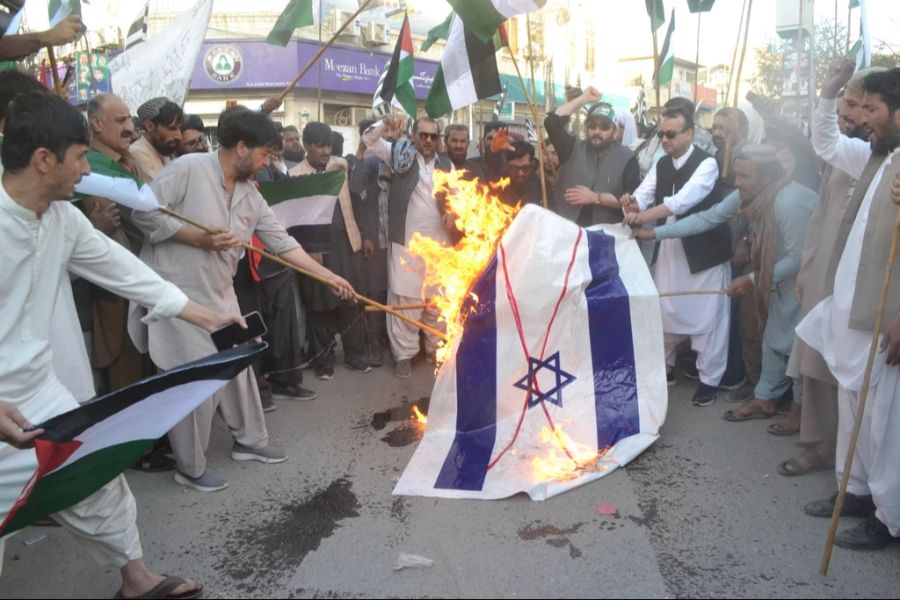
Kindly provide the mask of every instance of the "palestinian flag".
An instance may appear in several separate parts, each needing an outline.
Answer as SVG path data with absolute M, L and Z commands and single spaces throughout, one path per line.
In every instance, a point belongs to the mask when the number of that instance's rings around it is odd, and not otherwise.
M 660 86 L 668 84 L 671 80 L 673 75 L 675 58 L 674 49 L 674 41 L 673 37 L 675 26 L 674 8 L 671 13 L 671 17 L 665 39 L 660 54 L 660 61 L 657 70 L 656 78 Z
M 404 20 L 390 63 L 384 78 L 380 83 L 378 96 L 383 104 L 391 104 L 394 98 L 409 116 L 416 117 L 416 97 L 413 85 L 414 65 L 413 48 L 408 15 Z
M 331 250 L 331 228 L 336 204 L 346 177 L 342 170 L 323 173 L 291 177 L 286 180 L 260 183 L 259 190 L 273 211 L 288 231 L 303 247 L 308 253 L 323 253 Z
M 499 28 L 494 29 L 487 41 L 483 41 L 469 31 L 461 18 L 455 17 L 451 25 L 448 41 L 425 104 L 426 113 L 433 118 L 439 117 L 488 97 L 498 94 L 502 91 L 497 64 L 496 53 L 500 45 L 494 38 Z
M 76 199 L 91 196 L 106 198 L 134 210 L 143 211 L 158 210 L 159 203 L 150 187 L 115 161 L 103 154 L 95 150 L 90 150 L 87 155 L 88 162 L 91 168 L 91 173 L 83 178 L 75 187 Z
M 73 14 L 81 16 L 82 12 L 80 0 L 50 0 L 48 4 L 48 16 L 50 29 L 52 28 Z
M 540 9 L 546 4 L 546 0 L 447 0 L 455 12 L 463 22 L 467 30 L 477 39 L 483 42 L 487 42 L 491 40 L 500 25 L 509 18 L 515 15 L 531 12 Z
M 250 365 L 257 355 L 267 347 L 265 343 L 251 343 L 234 348 L 156 375 L 96 399 L 73 410 L 55 417 L 39 425 L 45 431 L 35 442 L 38 467 L 0 527 L 0 535 L 6 535 L 27 526 L 39 519 L 74 505 L 88 497 L 135 463 L 161 437 L 199 405 Z
M 277 20 L 273 28 L 266 38 L 267 43 L 275 45 L 286 46 L 292 36 L 295 29 L 312 25 L 314 24 L 312 0 L 290 0 Z
M 867 5 L 863 0 L 856 0 L 855 7 L 860 8 L 860 33 L 859 37 L 850 50 L 849 55 L 856 63 L 855 71 L 871 67 L 872 48 L 869 33 L 869 23 Z M 854 8 L 853 3 L 850 8 Z
M 149 0 L 147 0 L 143 9 L 135 20 L 130 26 L 126 36 L 124 48 L 126 50 L 147 40 L 148 27 L 149 5 Z

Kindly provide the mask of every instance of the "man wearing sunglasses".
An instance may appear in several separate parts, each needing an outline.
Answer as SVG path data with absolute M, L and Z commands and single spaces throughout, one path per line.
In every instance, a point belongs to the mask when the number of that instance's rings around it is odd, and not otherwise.
M 585 91 L 547 116 L 544 123 L 550 139 L 558 154 L 560 167 L 554 210 L 559 214 L 585 227 L 599 223 L 616 223 L 621 221 L 622 214 L 618 199 L 624 193 L 632 193 L 640 182 L 638 164 L 633 152 L 616 141 L 615 111 L 610 104 L 599 102 L 601 95 L 594 87 L 588 87 Z M 589 108 L 585 125 L 585 140 L 580 140 L 565 130 L 570 116 L 589 103 L 595 103 Z
M 657 134 L 666 155 L 659 160 L 632 196 L 627 194 L 622 197 L 622 206 L 626 212 L 625 224 L 638 225 L 657 222 L 661 225 L 707 209 L 718 203 L 721 198 L 716 187 L 719 173 L 715 158 L 694 146 L 693 106 L 663 110 Z M 687 337 L 698 354 L 697 366 L 701 382 L 693 399 L 694 406 L 709 406 L 714 402 L 718 386 L 726 368 L 729 332 L 729 302 L 725 295 L 702 295 L 662 298 L 661 303 L 669 385 L 674 383 L 675 349 Z M 680 239 L 664 240 L 657 247 L 654 277 L 658 290 L 676 292 L 725 289 L 730 281 L 731 240 L 728 225 L 723 223 L 712 230 Z
M 440 203 L 432 196 L 434 170 L 450 171 L 452 164 L 446 155 L 440 154 L 440 128 L 437 122 L 428 117 L 420 117 L 413 125 L 411 139 L 399 137 L 404 125 L 401 117 L 387 116 L 368 130 L 363 137 L 368 149 L 391 166 L 391 183 L 388 203 L 389 253 L 388 276 L 388 305 L 418 304 L 431 295 L 424 287 L 424 264 L 421 259 L 408 253 L 406 247 L 415 233 L 449 245 L 450 235 L 445 227 Z M 411 375 L 411 359 L 419 353 L 419 328 L 388 314 L 387 321 L 389 342 L 396 362 L 395 376 L 408 379 Z M 404 311 L 407 315 L 428 325 L 439 328 L 437 311 L 429 308 Z M 428 359 L 433 357 L 439 340 L 431 334 L 425 334 L 425 349 Z M 398 139 L 391 144 L 386 138 Z

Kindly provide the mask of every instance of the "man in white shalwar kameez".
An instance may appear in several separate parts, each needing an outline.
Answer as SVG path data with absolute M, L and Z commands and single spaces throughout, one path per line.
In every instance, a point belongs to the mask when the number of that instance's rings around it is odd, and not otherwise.
M 693 145 L 693 107 L 684 110 L 672 109 L 664 111 L 657 133 L 666 154 L 649 172 L 633 196 L 625 195 L 622 199 L 627 224 L 670 222 L 711 207 L 721 200 L 715 190 L 718 174 L 717 160 Z M 695 406 L 709 406 L 715 399 L 715 393 L 726 367 L 729 331 L 729 300 L 724 295 L 671 296 L 661 299 L 667 371 L 673 384 L 676 347 L 686 338 L 690 338 L 692 348 L 698 352 L 697 362 L 700 384 L 693 400 Z M 724 290 L 730 282 L 731 235 L 725 225 L 711 231 L 682 239 L 667 239 L 660 242 L 654 270 L 654 280 L 660 292 L 688 292 L 700 290 Z
M 75 183 L 90 170 L 86 158 L 90 133 L 82 116 L 62 100 L 45 92 L 31 92 L 18 96 L 9 106 L 2 157 L 5 170 L 0 187 L 0 235 L 4 240 L 4 260 L 0 262 L 0 285 L 4 299 L 0 322 L 0 522 L 4 520 L 38 465 L 32 442 L 42 431 L 24 431 L 35 424 L 78 407 L 77 401 L 61 382 L 55 369 L 49 337 L 53 327 L 51 318 L 59 287 L 67 271 L 150 308 L 149 321 L 176 317 L 210 332 L 232 321 L 242 322 L 239 316 L 222 317 L 188 300 L 178 288 L 160 278 L 124 248 L 96 230 L 81 212 L 64 199 L 73 196 Z M 122 579 L 121 596 L 128 598 L 152 593 L 152 597 L 199 597 L 203 586 L 179 577 L 166 577 L 153 573 L 144 565 L 136 520 L 136 505 L 124 477 L 120 476 L 83 501 L 51 517 L 76 537 L 100 563 L 120 568 Z
M 897 209 L 891 201 L 891 186 L 900 169 L 897 149 L 900 144 L 900 68 L 869 75 L 864 79 L 863 120 L 871 132 L 869 143 L 839 135 L 833 119 L 825 116 L 834 111 L 834 95 L 853 73 L 852 61 L 832 66 L 815 119 L 813 140 L 817 155 L 860 180 L 845 212 L 844 225 L 836 247 L 833 295 L 818 304 L 797 327 L 797 333 L 807 344 L 821 353 L 837 381 L 839 418 L 836 459 L 837 477 L 840 481 L 857 412 L 882 288 Z M 896 404 L 900 401 L 900 296 L 900 265 L 894 265 L 882 333 L 881 350 L 876 354 L 860 434 L 849 479 L 848 496 L 841 516 L 862 516 L 868 519 L 838 533 L 835 544 L 850 549 L 875 549 L 900 543 L 900 413 Z M 830 517 L 835 502 L 833 498 L 808 504 L 804 511 L 813 516 Z

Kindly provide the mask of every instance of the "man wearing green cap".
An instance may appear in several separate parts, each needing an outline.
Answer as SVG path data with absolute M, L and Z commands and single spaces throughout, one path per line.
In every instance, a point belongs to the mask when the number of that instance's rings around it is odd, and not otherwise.
M 582 94 L 563 105 L 546 117 L 545 124 L 549 137 L 559 156 L 560 168 L 554 210 L 559 214 L 585 227 L 599 223 L 617 223 L 622 221 L 622 210 L 617 199 L 626 193 L 632 193 L 640 183 L 638 164 L 633 152 L 615 141 L 615 110 L 610 104 L 599 102 L 601 95 L 594 87 L 588 87 Z M 566 125 L 570 116 L 589 103 L 594 103 L 588 110 L 585 126 L 586 139 L 581 140 L 566 131 Z

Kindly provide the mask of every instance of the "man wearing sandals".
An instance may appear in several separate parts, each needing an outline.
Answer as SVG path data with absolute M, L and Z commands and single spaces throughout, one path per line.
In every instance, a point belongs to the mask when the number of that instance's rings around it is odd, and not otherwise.
M 34 423 L 39 423 L 79 406 L 55 372 L 50 344 L 51 316 L 59 285 L 68 271 L 151 309 L 149 320 L 177 317 L 209 332 L 233 321 L 242 323 L 240 316 L 219 315 L 189 300 L 177 287 L 161 279 L 127 250 L 95 229 L 79 210 L 64 199 L 73 196 L 75 184 L 90 171 L 86 158 L 91 133 L 84 118 L 64 101 L 45 92 L 27 92 L 10 102 L 1 157 L 4 168 L 0 190 L 0 233 L 5 241 L 4 259 L 0 264 L 0 286 L 4 291 L 4 306 L 0 320 L 0 522 L 4 519 L 38 465 L 32 445 L 43 430 L 26 431 Z M 136 503 L 122 475 L 79 503 L 51 517 L 76 537 L 99 562 L 119 568 L 123 583 L 118 598 L 195 598 L 203 592 L 198 582 L 155 574 L 145 566 L 136 521 Z
M 822 355 L 839 385 L 836 473 L 840 482 L 866 375 L 867 365 L 898 209 L 891 201 L 892 185 L 900 168 L 896 150 L 900 143 L 900 68 L 867 75 L 863 82 L 863 123 L 870 129 L 869 143 L 839 135 L 836 127 L 813 126 L 815 148 L 821 158 L 859 180 L 844 214 L 829 271 L 834 293 L 816 306 L 797 328 L 798 336 Z M 848 549 L 877 549 L 900 543 L 900 413 L 895 405 L 900 397 L 900 305 L 900 263 L 896 263 L 890 275 L 891 286 L 885 308 L 880 349 L 873 364 L 859 438 L 849 475 L 848 494 L 841 516 L 865 517 L 863 521 L 838 533 L 834 543 Z M 851 77 L 854 67 L 852 60 L 832 64 L 820 101 L 821 111 L 833 110 L 835 93 Z M 803 510 L 811 516 L 831 517 L 835 497 L 808 504 Z
M 734 410 L 725 412 L 725 420 L 738 421 L 770 417 L 776 413 L 776 403 L 792 385 L 796 399 L 802 394 L 798 379 L 794 380 L 786 374 L 787 361 L 794 341 L 794 328 L 800 319 L 800 305 L 794 292 L 806 227 L 816 201 L 815 193 L 791 180 L 791 174 L 784 169 L 775 148 L 767 145 L 746 145 L 734 159 L 733 170 L 738 190 L 710 209 L 651 230 L 635 230 L 635 237 L 646 239 L 673 239 L 698 234 L 728 222 L 740 213 L 750 224 L 753 239 L 751 254 L 752 273 L 736 278 L 727 289 L 729 295 L 746 297 L 755 301 L 760 323 L 765 323 L 762 347 L 762 373 L 754 391 L 755 399 Z

